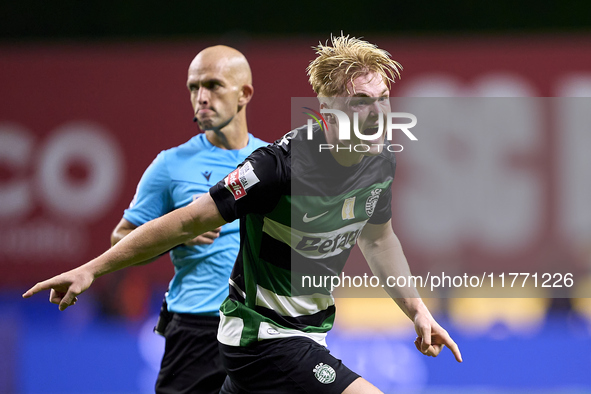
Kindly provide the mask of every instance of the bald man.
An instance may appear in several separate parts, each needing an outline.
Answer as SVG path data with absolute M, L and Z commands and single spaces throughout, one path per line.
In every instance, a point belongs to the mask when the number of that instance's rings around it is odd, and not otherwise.
M 138 185 L 135 196 L 111 236 L 111 244 L 114 245 L 136 228 L 147 222 L 192 202 L 234 169 L 255 149 L 268 144 L 247 133 L 246 107 L 253 95 L 252 77 L 248 61 L 238 50 L 225 46 L 214 46 L 202 50 L 189 65 L 187 84 L 194 113 L 194 120 L 204 132 L 195 136 L 182 145 L 161 152 L 146 170 Z M 220 359 L 216 337 L 219 320 L 219 307 L 228 294 L 228 280 L 239 249 L 239 226 L 237 222 L 204 234 L 170 250 L 170 256 L 175 268 L 175 274 L 170 283 L 156 331 L 166 338 L 165 351 L 156 385 L 156 393 L 218 393 L 226 376 Z

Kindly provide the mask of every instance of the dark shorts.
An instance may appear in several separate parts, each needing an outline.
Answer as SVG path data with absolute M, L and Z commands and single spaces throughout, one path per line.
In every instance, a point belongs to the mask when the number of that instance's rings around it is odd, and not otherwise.
M 219 317 L 200 316 L 183 314 L 174 314 L 172 319 L 165 328 L 165 350 L 155 390 L 157 394 L 179 394 L 183 393 L 202 394 L 218 393 L 224 381 L 226 374 L 223 368 L 218 348 L 218 343 L 216 338 L 219 322 Z
M 247 347 L 237 347 L 220 344 L 220 351 L 228 376 L 220 394 L 257 393 L 279 394 L 314 393 L 340 394 L 359 376 L 346 367 L 340 360 L 332 356 L 326 348 L 305 337 L 293 337 L 289 338 L 265 340 Z

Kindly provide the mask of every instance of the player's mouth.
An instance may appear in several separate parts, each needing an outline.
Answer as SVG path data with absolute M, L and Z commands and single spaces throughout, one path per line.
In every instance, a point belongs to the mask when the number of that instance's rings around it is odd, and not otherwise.
M 378 134 L 379 129 L 378 127 L 370 127 L 362 130 L 361 134 L 366 135 L 375 135 L 377 132 Z

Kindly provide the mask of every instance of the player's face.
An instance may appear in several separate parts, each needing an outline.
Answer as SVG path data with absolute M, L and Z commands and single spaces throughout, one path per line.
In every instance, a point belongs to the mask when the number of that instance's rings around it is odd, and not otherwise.
M 199 127 L 203 130 L 220 130 L 231 122 L 239 110 L 239 99 L 242 86 L 237 83 L 230 73 L 230 68 L 224 59 L 212 61 L 205 58 L 196 58 L 191 64 L 188 73 L 187 86 L 190 92 L 191 101 Z
M 390 112 L 389 90 L 382 77 L 376 73 L 371 73 L 355 78 L 347 87 L 349 92 L 348 96 L 335 99 L 333 107 L 346 113 L 350 121 L 350 131 L 351 139 L 347 141 L 339 141 L 343 145 L 356 145 L 363 144 L 368 146 L 369 150 L 366 153 L 365 148 L 359 150 L 362 154 L 371 156 L 381 153 L 386 133 L 385 128 L 386 124 L 385 119 L 385 114 Z M 354 114 L 358 113 L 358 129 L 361 134 L 368 135 L 373 135 L 377 134 L 379 125 L 379 117 L 382 117 L 383 126 L 381 135 L 376 138 L 369 140 L 363 140 L 357 137 L 354 131 Z

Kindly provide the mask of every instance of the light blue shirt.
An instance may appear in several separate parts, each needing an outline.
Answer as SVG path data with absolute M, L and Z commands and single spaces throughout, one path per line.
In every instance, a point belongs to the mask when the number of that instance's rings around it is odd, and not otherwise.
M 221 180 L 257 148 L 268 144 L 249 134 L 249 141 L 245 148 L 238 150 L 226 150 L 218 148 L 209 142 L 204 134 L 198 134 L 182 145 L 161 152 L 146 170 L 141 179 L 129 208 L 125 210 L 123 217 L 134 225 L 138 226 L 188 204 L 201 195 L 207 193 L 212 186 Z M 170 283 L 167 298 L 169 312 L 185 313 L 215 315 L 219 314 L 219 306 L 228 294 L 228 280 L 239 249 L 239 220 L 223 226 L 219 238 L 210 245 L 186 246 L 181 244 L 169 252 L 175 269 L 175 274 Z

